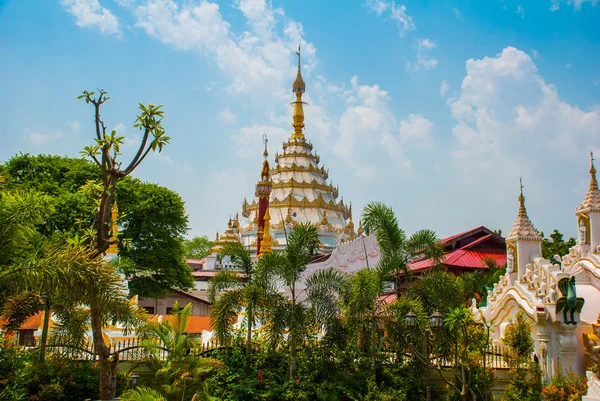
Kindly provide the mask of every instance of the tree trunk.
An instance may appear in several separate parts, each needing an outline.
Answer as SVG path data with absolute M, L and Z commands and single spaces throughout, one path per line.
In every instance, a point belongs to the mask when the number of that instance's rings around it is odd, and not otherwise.
M 46 297 L 44 305 L 44 318 L 43 323 L 41 340 L 40 347 L 40 361 L 42 364 L 45 360 L 45 356 L 47 341 L 49 326 L 49 321 L 51 312 L 50 309 L 50 300 Z
M 245 368 L 246 370 L 246 374 L 249 374 L 251 369 L 251 357 L 252 349 L 251 345 L 252 337 L 253 315 L 253 310 L 249 305 L 247 308 L 247 322 L 248 326 L 247 331 L 246 357 L 246 364 Z
M 292 311 L 290 325 L 290 379 L 294 379 L 297 374 L 297 363 L 296 340 L 296 334 L 295 317 L 296 313 L 295 302 L 295 289 L 293 284 L 292 286 Z
M 100 311 L 97 307 L 90 307 L 92 334 L 95 354 L 98 355 L 100 366 L 100 400 L 110 400 L 114 399 L 116 390 L 116 378 L 118 362 L 118 355 L 117 353 L 111 361 L 110 354 L 110 350 L 103 341 L 102 321 Z
M 371 366 L 373 373 L 374 377 L 376 374 L 376 328 L 375 315 L 373 311 L 371 322 Z

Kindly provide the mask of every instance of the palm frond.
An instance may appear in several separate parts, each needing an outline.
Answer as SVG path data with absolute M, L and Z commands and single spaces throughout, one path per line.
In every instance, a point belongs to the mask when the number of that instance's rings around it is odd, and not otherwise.
M 233 290 L 225 293 L 217 299 L 215 303 L 211 307 L 209 312 L 214 335 L 221 341 L 224 342 L 231 337 L 231 325 L 235 323 L 238 312 L 240 311 L 243 305 L 243 291 L 241 290 Z
M 236 243 L 226 243 L 223 247 L 219 252 L 217 256 L 217 260 L 221 263 L 224 257 L 229 257 L 231 264 L 235 266 L 237 269 L 241 270 L 248 276 L 252 275 L 253 265 L 250 253 L 245 246 L 239 243 L 235 242 Z
M 402 248 L 406 239 L 405 233 L 399 226 L 397 218 L 393 210 L 388 206 L 379 202 L 371 202 L 363 209 L 362 218 L 363 225 L 366 234 L 375 234 L 382 253 L 384 255 L 397 252 Z
M 241 288 L 244 285 L 242 280 L 235 271 L 225 270 L 221 271 L 210 279 L 208 288 L 209 300 L 212 303 L 214 303 L 218 297 L 219 293 L 224 291 L 228 291 Z
M 134 389 L 128 390 L 122 394 L 121 398 L 125 401 L 167 401 L 167 399 L 158 391 L 148 387 L 144 386 L 139 386 Z

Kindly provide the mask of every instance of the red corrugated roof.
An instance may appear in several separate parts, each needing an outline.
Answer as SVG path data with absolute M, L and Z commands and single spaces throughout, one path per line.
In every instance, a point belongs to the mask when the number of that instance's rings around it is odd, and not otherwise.
M 453 240 L 465 235 L 481 229 L 487 228 L 483 226 L 479 226 L 474 228 L 442 239 L 441 241 L 444 246 L 449 245 L 447 244 L 453 241 Z
M 493 259 L 501 266 L 506 263 L 506 254 L 486 252 L 478 252 L 465 249 L 458 249 L 458 250 L 445 254 L 445 260 L 443 264 L 450 267 L 472 269 L 485 268 L 485 259 Z M 409 264 L 410 269 L 413 271 L 417 271 L 432 267 L 435 265 L 432 259 L 425 259 Z
M 39 312 L 27 318 L 19 328 L 19 330 L 38 330 L 42 325 L 43 316 L 43 312 Z M 6 324 L 6 319 L 0 319 L 0 328 Z

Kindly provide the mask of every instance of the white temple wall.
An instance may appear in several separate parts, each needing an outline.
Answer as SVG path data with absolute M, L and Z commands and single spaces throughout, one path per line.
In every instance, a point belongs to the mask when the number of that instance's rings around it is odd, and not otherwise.
M 600 213 L 593 212 L 588 214 L 590 221 L 590 237 L 591 251 L 593 252 L 597 250 L 600 245 Z
M 531 263 L 534 256 L 541 255 L 541 241 L 521 241 L 516 242 L 517 253 L 518 279 L 520 280 L 525 275 L 526 271 L 527 264 Z

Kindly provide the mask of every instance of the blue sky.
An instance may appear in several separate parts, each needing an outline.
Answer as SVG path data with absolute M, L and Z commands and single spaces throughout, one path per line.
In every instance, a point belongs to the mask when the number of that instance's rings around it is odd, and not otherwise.
M 554 228 L 575 235 L 575 210 L 588 187 L 589 151 L 600 153 L 600 7 L 598 0 L 493 0 L 479 1 L 413 0 L 295 1 L 233 0 L 72 0 L 34 1 L 0 0 L 0 137 L 0 162 L 19 152 L 74 155 L 93 138 L 92 109 L 74 99 L 82 89 L 104 88 L 112 95 L 103 113 L 106 124 L 128 136 L 124 158 L 133 150 L 140 135 L 132 128 L 138 102 L 164 104 L 164 124 L 173 142 L 160 154 L 149 157 L 135 175 L 178 191 L 186 201 L 192 235 L 214 235 L 239 208 L 244 197 L 251 198 L 260 172 L 262 133 L 269 135 L 272 156 L 291 131 L 291 86 L 295 72 L 294 48 L 301 39 L 303 72 L 307 84 L 306 133 L 346 202 L 351 201 L 356 215 L 372 199 L 392 204 L 407 232 L 432 227 L 443 237 L 479 225 L 509 230 L 516 215 L 519 177 L 523 177 L 529 214 L 535 226 L 546 233 Z

